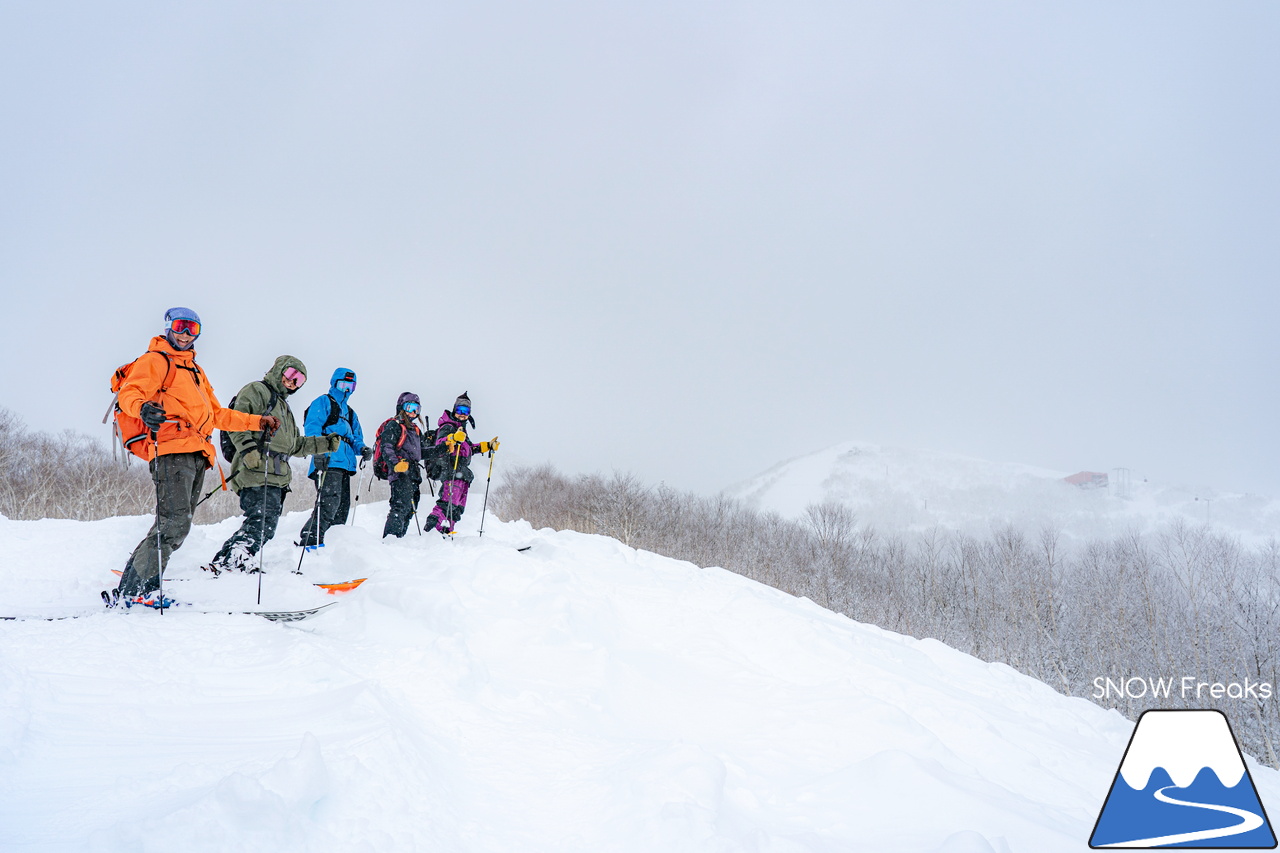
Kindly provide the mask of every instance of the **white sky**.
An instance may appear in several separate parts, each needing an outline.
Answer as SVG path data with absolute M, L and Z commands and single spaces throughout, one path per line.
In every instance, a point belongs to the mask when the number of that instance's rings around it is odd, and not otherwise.
M 340 364 L 362 375 L 353 403 L 370 427 L 388 415 L 400 390 L 415 390 L 434 413 L 468 389 L 483 437 L 497 433 L 511 451 L 573 471 L 623 469 L 708 493 L 812 448 L 851 438 L 1070 470 L 1128 466 L 1140 475 L 1280 495 L 1274 379 L 1280 191 L 1280 7 L 1270 3 L 646 3 L 0 2 L 0 359 L 13 369 L 0 400 L 36 427 L 98 431 L 112 369 L 140 353 L 170 305 L 195 307 L 207 325 L 197 350 L 224 401 L 286 351 L 304 359 L 317 381 L 302 391 L 298 412 Z

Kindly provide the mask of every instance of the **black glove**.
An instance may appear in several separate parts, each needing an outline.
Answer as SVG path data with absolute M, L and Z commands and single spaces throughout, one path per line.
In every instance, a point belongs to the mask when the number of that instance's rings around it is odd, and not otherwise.
M 374 456 L 374 449 L 365 445 L 360 451 L 360 456 L 363 461 L 369 461 Z
M 329 454 L 318 454 L 313 457 L 313 462 L 316 472 L 325 472 L 329 466 Z
M 166 414 L 162 406 L 151 402 L 144 402 L 141 407 L 139 416 L 149 430 L 153 432 L 159 429 L 166 419 Z

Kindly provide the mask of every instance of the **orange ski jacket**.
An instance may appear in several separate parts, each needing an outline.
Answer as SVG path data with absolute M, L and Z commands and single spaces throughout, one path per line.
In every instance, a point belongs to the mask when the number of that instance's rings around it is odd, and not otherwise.
M 183 351 L 173 348 L 162 334 L 153 338 L 147 352 L 135 362 L 128 378 L 119 389 L 117 404 L 124 414 L 139 418 L 142 404 L 149 401 L 162 405 L 167 419 L 157 433 L 158 455 L 198 452 L 205 455 L 210 468 L 215 467 L 217 457 L 210 437 L 215 428 L 230 431 L 261 430 L 261 417 L 221 406 L 207 377 L 196 362 L 194 349 Z M 170 360 L 174 369 L 174 380 L 164 393 L 159 393 L 170 368 Z

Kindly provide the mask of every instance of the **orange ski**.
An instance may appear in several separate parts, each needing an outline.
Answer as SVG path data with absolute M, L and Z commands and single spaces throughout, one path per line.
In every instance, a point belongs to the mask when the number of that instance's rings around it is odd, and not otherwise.
M 367 578 L 360 578 L 349 581 L 329 584 L 313 584 L 322 589 L 328 594 L 335 595 L 351 591 L 364 582 Z

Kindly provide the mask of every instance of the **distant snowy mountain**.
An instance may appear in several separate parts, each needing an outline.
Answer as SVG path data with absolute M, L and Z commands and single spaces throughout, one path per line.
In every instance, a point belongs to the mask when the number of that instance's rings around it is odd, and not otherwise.
M 754 507 L 792 517 L 800 516 L 808 504 L 830 500 L 847 504 L 857 512 L 860 521 L 885 532 L 923 530 L 936 526 L 977 534 L 1008 523 L 1034 532 L 1049 525 L 1071 538 L 1109 537 L 1132 530 L 1147 531 L 1178 518 L 1236 534 L 1250 544 L 1280 536 L 1280 501 L 1256 495 L 1216 493 L 1207 488 L 1156 484 L 1118 470 L 1108 471 L 1108 486 L 1088 489 L 1065 481 L 1072 473 L 934 452 L 887 447 L 861 442 L 847 442 L 781 463 L 749 480 L 724 490 Z
M 18 851 L 433 851 L 437 853 L 645 853 L 679 851 L 766 853 L 1052 853 L 1083 850 L 1133 727 L 1117 714 L 1063 695 L 1000 664 L 987 664 L 931 640 L 919 641 L 858 623 L 739 576 L 635 551 L 609 539 L 492 520 L 481 539 L 469 515 L 456 542 L 433 536 L 382 541 L 386 503 L 362 506 L 357 525 L 330 530 L 327 547 L 292 574 L 298 555 L 285 541 L 304 515 L 287 515 L 267 553 L 262 605 L 282 609 L 327 600 L 310 583 L 366 575 L 369 581 L 311 620 L 287 626 L 252 617 L 181 612 L 105 612 L 66 621 L 0 621 L 0 849 Z M 90 522 L 0 520 L 0 613 L 52 613 L 92 606 L 151 519 L 139 517 Z M 174 559 L 168 588 L 179 600 L 224 607 L 251 606 L 257 594 L 255 576 L 204 577 L 197 567 L 235 526 L 235 519 L 196 528 Z M 1264 800 L 1280 804 L 1280 772 L 1252 768 Z

